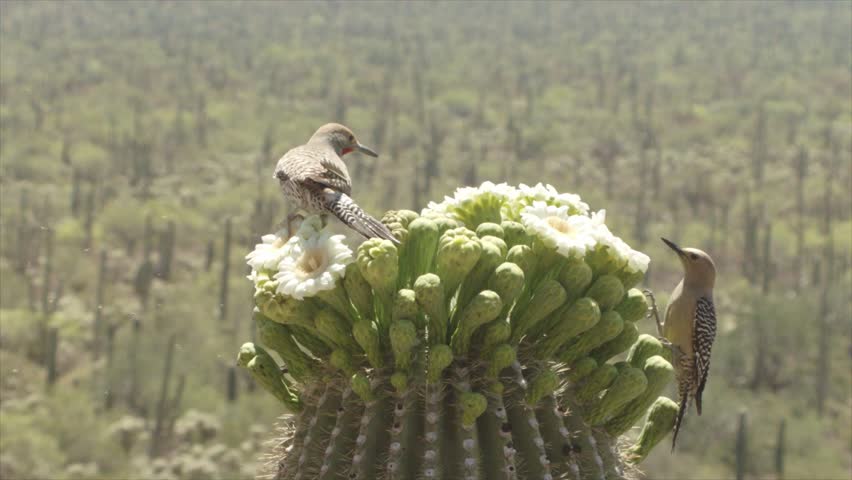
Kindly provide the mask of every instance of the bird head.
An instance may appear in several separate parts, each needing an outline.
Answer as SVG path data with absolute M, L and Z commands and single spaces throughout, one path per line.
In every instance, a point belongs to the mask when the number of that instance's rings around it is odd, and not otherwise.
M 335 123 L 329 123 L 319 128 L 310 139 L 310 143 L 321 142 L 327 143 L 334 148 L 338 155 L 342 156 L 353 151 L 358 151 L 370 156 L 377 157 L 377 153 L 359 142 L 353 132 L 347 127 L 343 125 Z
M 716 269 L 713 261 L 709 254 L 699 249 L 693 248 L 682 248 L 673 242 L 665 238 L 660 239 L 677 254 L 684 268 L 684 284 L 702 288 L 712 289 L 714 285 Z

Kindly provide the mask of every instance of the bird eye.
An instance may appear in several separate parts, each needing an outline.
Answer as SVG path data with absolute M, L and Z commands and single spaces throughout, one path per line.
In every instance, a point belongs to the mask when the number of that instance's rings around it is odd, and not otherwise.
M 353 142 L 355 138 L 354 135 L 350 134 L 348 138 L 349 142 Z
M 698 259 L 698 255 L 693 253 L 694 254 L 690 254 L 690 258 L 693 260 L 697 260 Z

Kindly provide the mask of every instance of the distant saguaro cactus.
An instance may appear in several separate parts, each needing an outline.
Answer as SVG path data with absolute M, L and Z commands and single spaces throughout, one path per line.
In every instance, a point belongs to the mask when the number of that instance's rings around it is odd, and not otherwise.
M 633 323 L 644 317 L 648 306 L 642 292 L 634 288 L 642 279 L 649 259 L 614 236 L 604 224 L 603 212 L 591 214 L 577 195 L 559 193 L 550 186 L 516 187 L 486 183 L 477 188 L 462 188 L 442 203 L 432 203 L 420 214 L 405 210 L 388 212 L 382 220 L 401 244 L 370 238 L 353 253 L 339 237 L 325 232 L 318 217 L 308 217 L 291 239 L 269 234 L 248 257 L 255 289 L 255 320 L 261 345 L 245 343 L 237 361 L 292 414 L 287 423 L 289 432 L 274 451 L 273 473 L 277 479 L 386 478 L 471 479 L 628 478 L 633 467 L 670 431 L 678 406 L 660 395 L 674 374 L 660 342 L 639 338 Z M 640 440 L 629 452 L 619 450 L 618 437 L 646 414 L 650 412 Z M 631 362 L 606 363 L 609 358 L 634 346 Z M 272 350 L 284 361 L 283 369 L 275 361 Z

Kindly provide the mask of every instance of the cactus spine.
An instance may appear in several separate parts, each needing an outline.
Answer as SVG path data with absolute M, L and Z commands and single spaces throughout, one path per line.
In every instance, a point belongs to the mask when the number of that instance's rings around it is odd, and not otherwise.
M 609 249 L 597 249 L 593 261 L 561 255 L 519 216 L 525 206 L 506 208 L 507 197 L 500 189 L 467 199 L 445 212 L 390 212 L 382 219 L 401 244 L 368 239 L 354 252 L 345 247 L 318 263 L 331 283 L 303 285 L 304 298 L 287 297 L 277 290 L 279 272 L 253 263 L 258 341 L 283 360 L 283 370 L 260 345 L 244 344 L 238 358 L 241 365 L 290 412 L 288 436 L 272 469 L 276 479 L 337 478 L 340 474 L 352 479 L 483 479 L 514 480 L 568 478 L 572 480 L 622 478 L 628 457 L 618 449 L 618 436 L 643 417 L 672 377 L 671 366 L 654 344 L 640 337 L 635 323 L 647 310 L 644 295 L 623 285 L 641 278 L 641 272 L 622 273 L 626 264 Z M 268 254 L 290 256 L 298 266 L 309 249 L 294 250 L 291 242 Z M 612 364 L 607 361 L 631 349 L 631 361 Z M 293 239 L 306 242 L 319 232 L 301 231 Z

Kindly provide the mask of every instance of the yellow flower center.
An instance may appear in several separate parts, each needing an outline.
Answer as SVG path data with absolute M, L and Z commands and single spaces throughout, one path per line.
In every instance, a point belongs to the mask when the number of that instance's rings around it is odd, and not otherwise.
M 304 278 L 313 276 L 324 269 L 325 265 L 324 249 L 314 248 L 312 249 L 307 249 L 301 256 L 296 264 L 297 272 Z
M 568 222 L 563 219 L 559 217 L 553 216 L 549 216 L 546 220 L 549 226 L 556 230 L 562 234 L 568 235 L 573 233 L 574 229 Z

